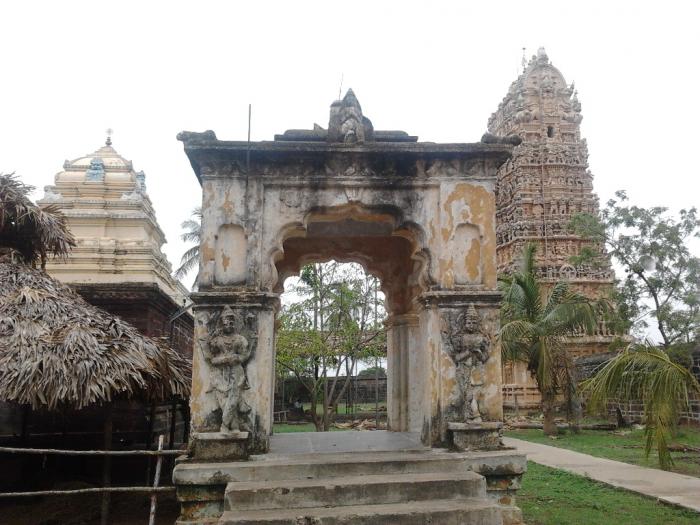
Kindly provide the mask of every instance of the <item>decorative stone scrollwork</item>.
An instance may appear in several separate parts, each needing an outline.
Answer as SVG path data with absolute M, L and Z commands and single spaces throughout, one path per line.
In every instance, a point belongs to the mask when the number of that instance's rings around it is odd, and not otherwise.
M 453 412 L 452 416 L 458 421 L 478 423 L 482 421 L 481 410 L 479 406 L 479 391 L 483 383 L 483 366 L 489 358 L 491 342 L 487 334 L 483 331 L 481 318 L 472 303 L 466 311 L 456 312 L 448 312 L 444 314 L 442 331 L 444 341 L 456 366 L 456 380 L 459 391 L 459 395 L 450 408 Z
M 240 431 L 252 431 L 250 418 L 251 408 L 245 400 L 245 392 L 250 389 L 247 376 L 246 365 L 253 355 L 257 343 L 256 316 L 251 314 L 244 317 L 244 311 L 225 306 L 218 316 L 214 316 L 207 325 L 210 336 L 200 341 L 200 345 L 205 361 L 209 367 L 209 386 L 205 393 L 211 396 L 215 407 L 213 419 L 220 419 L 220 432 L 225 433 Z

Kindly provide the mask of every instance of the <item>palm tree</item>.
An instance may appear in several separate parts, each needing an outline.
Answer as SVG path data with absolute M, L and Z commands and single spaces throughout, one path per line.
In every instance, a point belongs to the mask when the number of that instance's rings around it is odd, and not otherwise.
M 44 270 L 48 254 L 64 258 L 76 244 L 67 226 L 65 218 L 55 206 L 40 208 L 29 199 L 29 195 L 35 188 L 22 182 L 13 174 L 0 174 L 0 247 L 20 256 L 26 264 L 36 266 L 37 261 Z
M 191 218 L 181 223 L 181 227 L 186 231 L 181 235 L 181 239 L 185 242 L 196 243 L 186 251 L 181 258 L 180 265 L 174 272 L 174 277 L 178 279 L 182 279 L 194 268 L 199 265 L 199 260 L 201 237 L 201 233 L 202 207 L 196 207 L 191 214 Z
M 554 435 L 557 431 L 554 419 L 554 411 L 557 396 L 563 392 L 571 408 L 577 406 L 576 383 L 572 361 L 565 348 L 567 338 L 583 331 L 591 334 L 597 322 L 596 309 L 588 298 L 571 290 L 568 283 L 563 281 L 556 282 L 548 291 L 535 275 L 535 258 L 536 248 L 534 244 L 529 244 L 524 247 L 521 269 L 512 274 L 499 279 L 499 288 L 503 293 L 501 312 L 501 327 L 499 335 L 505 360 L 526 362 L 528 370 L 533 374 L 541 395 L 545 434 Z
M 644 407 L 645 437 L 645 452 L 647 459 L 653 447 L 657 448 L 660 467 L 668 471 L 673 464 L 668 447 L 669 441 L 676 429 L 680 413 L 688 407 L 689 397 L 693 394 L 700 394 L 700 385 L 689 369 L 673 361 L 665 350 L 647 343 L 642 345 L 631 344 L 600 369 L 594 377 L 583 383 L 583 390 L 589 394 L 589 406 L 591 410 L 601 409 L 606 410 L 609 402 L 626 402 L 633 401 L 642 402 Z

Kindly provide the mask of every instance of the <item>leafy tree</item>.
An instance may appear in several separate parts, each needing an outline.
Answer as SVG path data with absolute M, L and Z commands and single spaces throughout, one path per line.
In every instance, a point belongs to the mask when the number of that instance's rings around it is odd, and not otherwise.
M 361 378 L 374 378 L 378 376 L 383 378 L 387 377 L 386 371 L 384 367 L 378 366 L 373 366 L 364 369 L 360 371 L 357 375 Z
M 191 218 L 181 223 L 181 228 L 186 231 L 180 235 L 181 239 L 185 242 L 191 242 L 196 244 L 186 250 L 181 258 L 180 265 L 173 274 L 176 279 L 183 279 L 191 270 L 199 265 L 199 260 L 201 237 L 201 233 L 202 207 L 196 207 L 191 214 Z
M 700 385 L 687 367 L 674 361 L 665 350 L 647 343 L 643 345 L 630 345 L 607 363 L 595 376 L 584 383 L 583 388 L 589 395 L 589 407 L 593 410 L 606 411 L 609 403 L 632 400 L 642 402 L 644 407 L 645 435 L 645 452 L 647 459 L 654 446 L 657 450 L 660 467 L 664 469 L 671 469 L 673 462 L 667 446 L 676 428 L 680 413 L 688 407 L 689 398 L 692 394 L 700 395 Z
M 358 361 L 371 359 L 384 353 L 385 343 L 384 329 L 378 324 L 383 316 L 377 301 L 377 284 L 376 279 L 354 268 L 332 262 L 321 264 L 308 265 L 302 269 L 300 283 L 292 291 L 302 299 L 284 307 L 281 314 L 277 340 L 277 363 L 279 367 L 292 373 L 305 388 L 311 398 L 311 417 L 318 431 L 327 431 L 332 423 L 338 402 L 343 398 L 349 385 L 352 373 Z
M 501 309 L 501 328 L 498 335 L 501 342 L 504 359 L 514 361 L 524 361 L 535 379 L 542 398 L 542 408 L 544 419 L 544 433 L 550 435 L 556 434 L 557 430 L 554 420 L 554 412 L 557 395 L 563 393 L 568 401 L 569 413 L 578 419 L 579 405 L 576 389 L 576 382 L 572 361 L 565 348 L 568 337 L 584 331 L 592 334 L 597 322 L 596 306 L 586 297 L 571 290 L 567 282 L 559 281 L 550 288 L 538 280 L 535 271 L 535 260 L 536 246 L 528 243 L 523 251 L 521 268 L 513 274 L 499 278 L 499 288 L 503 293 Z
M 28 199 L 34 187 L 23 183 L 13 174 L 0 174 L 0 247 L 18 254 L 25 263 L 36 266 L 37 261 L 44 270 L 48 255 L 61 257 L 66 256 L 75 245 L 74 239 L 68 228 L 63 214 L 53 205 L 41 208 Z
M 700 327 L 700 259 L 691 254 L 688 245 L 692 239 L 700 237 L 700 221 L 695 208 L 680 211 L 678 220 L 667 215 L 667 208 L 660 207 L 644 208 L 628 204 L 628 199 L 625 191 L 618 191 L 598 216 L 579 214 L 573 218 L 572 225 L 576 233 L 590 240 L 593 244 L 582 252 L 573 262 L 596 265 L 601 263 L 600 251 L 596 247 L 604 246 L 609 254 L 624 268 L 625 276 L 616 291 L 617 309 L 629 327 L 641 334 L 647 331 L 651 320 L 661 335 L 663 348 L 667 348 L 676 343 L 687 342 L 697 338 Z

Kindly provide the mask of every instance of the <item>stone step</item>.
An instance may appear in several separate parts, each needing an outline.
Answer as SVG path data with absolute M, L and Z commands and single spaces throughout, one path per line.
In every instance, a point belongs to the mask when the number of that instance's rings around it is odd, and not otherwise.
M 440 472 L 351 476 L 317 479 L 304 479 L 248 482 L 234 482 L 227 485 L 225 496 L 225 510 L 241 511 L 270 509 L 309 508 L 329 506 L 338 507 L 342 506 L 388 504 L 435 499 L 447 500 L 469 497 L 486 497 L 486 484 L 484 478 L 476 473 L 465 471 L 463 472 Z
M 414 501 L 402 503 L 369 505 L 358 505 L 339 507 L 322 507 L 299 509 L 282 509 L 239 511 L 225 511 L 219 521 L 219 525 L 378 525 L 423 525 L 427 524 L 440 525 L 502 525 L 501 512 L 497 505 L 480 498 L 465 498 L 457 500 L 442 500 Z
M 444 452 L 421 451 L 417 452 L 370 452 L 359 454 L 345 453 L 335 454 L 293 455 L 276 458 L 254 459 L 245 462 L 211 463 L 192 465 L 180 464 L 177 470 L 177 480 L 179 484 L 201 483 L 203 479 L 214 479 L 219 482 L 269 481 L 295 479 L 309 479 L 378 474 L 403 474 L 427 472 L 460 472 L 471 469 L 471 461 L 461 455 Z

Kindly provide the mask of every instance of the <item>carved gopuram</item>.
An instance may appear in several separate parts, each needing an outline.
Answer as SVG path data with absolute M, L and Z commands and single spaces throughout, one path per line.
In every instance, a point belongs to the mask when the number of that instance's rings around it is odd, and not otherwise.
M 570 232 L 569 222 L 574 215 L 581 212 L 597 214 L 599 201 L 593 191 L 593 177 L 588 168 L 588 153 L 586 141 L 580 135 L 581 107 L 573 84 L 569 86 L 560 72 L 550 62 L 544 50 L 540 48 L 510 89 L 488 123 L 488 131 L 497 136 L 519 135 L 523 142 L 514 149 L 512 157 L 499 168 L 497 187 L 497 267 L 499 272 L 506 273 L 516 268 L 526 242 L 537 243 L 537 272 L 542 281 L 553 283 L 562 279 L 570 281 L 575 289 L 592 298 L 607 294 L 612 287 L 614 275 L 611 267 L 572 266 L 570 258 L 578 254 L 586 241 Z M 539 405 L 539 394 L 523 363 L 512 367 L 509 363 L 504 370 L 506 405 L 514 403 L 513 395 L 519 395 L 519 405 Z M 571 338 L 568 348 L 575 358 L 606 351 L 614 336 L 602 321 L 595 335 Z
M 357 262 L 381 280 L 388 314 L 388 430 L 418 435 L 425 446 L 489 451 L 487 480 L 498 493 L 498 502 L 507 504 L 523 468 L 523 458 L 503 449 L 499 438 L 502 409 L 500 349 L 495 336 L 498 329 L 500 295 L 496 290 L 496 172 L 511 155 L 513 138 L 491 139 L 489 143 L 455 144 L 422 143 L 405 132 L 374 130 L 352 91 L 331 105 L 328 129 L 289 130 L 267 142 L 220 141 L 213 132 L 182 132 L 179 137 L 203 190 L 201 257 L 197 292 L 190 295 L 195 304 L 195 344 L 191 406 L 191 451 L 176 467 L 174 477 L 182 507 L 181 523 L 207 523 L 224 511 L 224 494 L 233 490 L 242 470 L 269 452 L 272 423 L 275 353 L 275 319 L 285 279 L 298 273 L 304 264 L 326 261 Z M 489 518 L 479 523 L 502 523 Z

